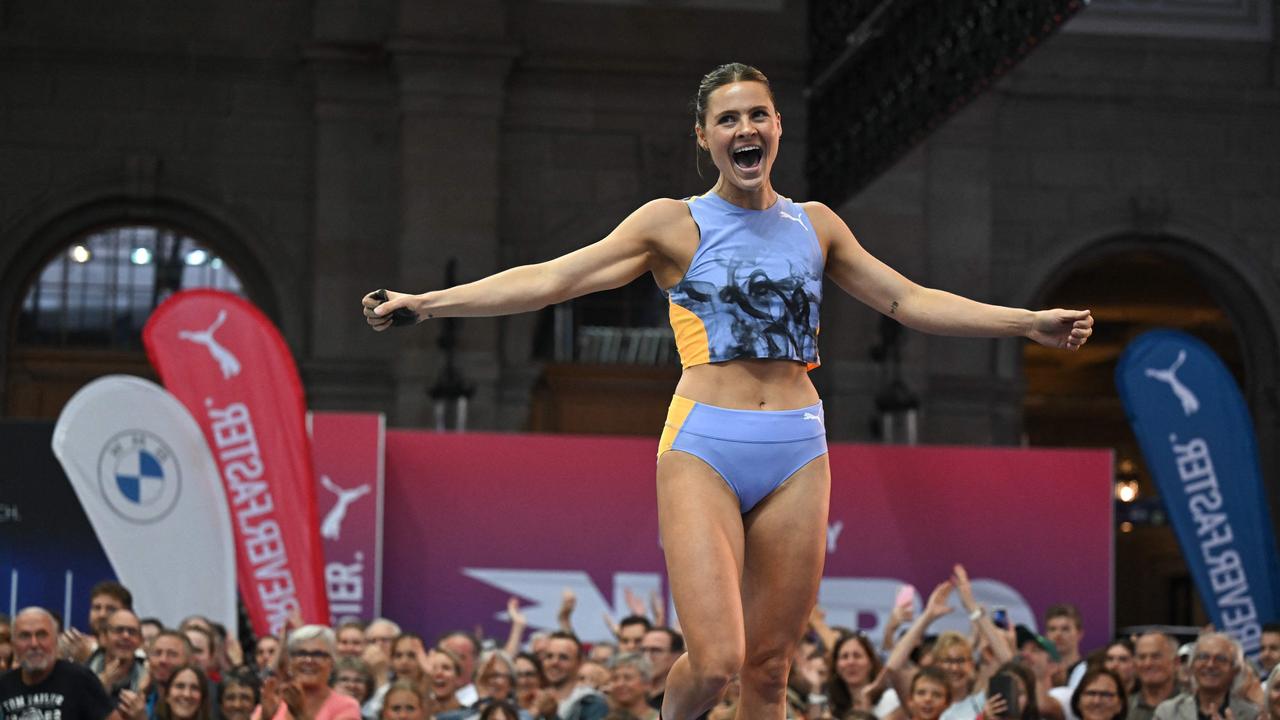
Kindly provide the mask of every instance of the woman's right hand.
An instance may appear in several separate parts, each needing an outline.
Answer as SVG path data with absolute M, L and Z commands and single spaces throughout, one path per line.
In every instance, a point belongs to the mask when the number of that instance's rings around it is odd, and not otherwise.
M 279 687 L 280 681 L 277 675 L 273 674 L 264 678 L 261 683 L 260 692 L 261 720 L 269 720 L 275 716 L 280 703 Z
M 988 720 L 993 720 L 1004 716 L 1008 708 L 1007 702 L 1000 693 L 995 693 L 988 698 L 982 712 L 982 716 Z
M 416 324 L 424 319 L 415 306 L 420 296 L 381 289 L 365 295 L 362 300 L 362 310 L 367 323 L 376 331 L 381 332 L 391 327 Z
M 936 619 L 952 612 L 952 609 L 948 603 L 948 599 L 953 589 L 953 583 L 949 580 L 941 583 L 934 589 L 930 595 L 923 614 L 932 619 Z

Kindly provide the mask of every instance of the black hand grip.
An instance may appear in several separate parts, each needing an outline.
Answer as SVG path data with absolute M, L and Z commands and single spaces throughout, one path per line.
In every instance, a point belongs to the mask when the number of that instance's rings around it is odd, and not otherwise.
M 418 316 L 413 310 L 402 307 L 393 310 L 390 317 L 392 327 L 398 327 L 412 325 L 418 323 Z M 378 289 L 369 295 L 381 303 L 385 303 L 389 300 L 386 289 Z

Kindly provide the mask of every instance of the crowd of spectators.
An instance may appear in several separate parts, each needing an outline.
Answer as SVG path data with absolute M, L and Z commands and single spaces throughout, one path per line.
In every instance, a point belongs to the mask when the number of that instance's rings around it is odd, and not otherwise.
M 201 616 L 189 616 L 175 628 L 133 613 L 131 593 L 116 582 L 103 582 L 91 589 L 88 634 L 81 634 L 45 608 L 26 608 L 11 619 L 0 615 L 0 720 L 375 720 L 657 720 L 668 671 L 685 648 L 680 630 L 665 625 L 663 608 L 628 597 L 633 614 L 614 625 L 614 643 L 580 643 L 572 628 L 573 596 L 566 592 L 557 630 L 526 634 L 527 622 L 514 598 L 509 603 L 510 633 L 503 644 L 459 629 L 430 642 L 386 619 L 341 622 L 335 627 L 296 624 L 279 637 L 259 637 L 248 654 L 228 629 Z M 1186 645 L 1158 630 L 1115 639 L 1084 653 L 1084 622 L 1072 605 L 1057 605 L 1046 611 L 1043 634 L 1014 624 L 976 602 L 965 569 L 957 565 L 952 576 L 934 588 L 918 617 L 908 601 L 892 608 L 879 639 L 850 628 L 830 627 L 821 608 L 814 609 L 808 632 L 795 649 L 788 682 L 788 718 L 807 720 L 1280 720 L 1280 626 L 1265 625 L 1258 659 L 1247 660 L 1233 637 L 1207 629 Z M 959 609 L 968 616 L 970 632 L 929 632 L 933 623 Z M 707 713 L 708 720 L 734 719 L 736 687 L 731 684 L 720 704 Z

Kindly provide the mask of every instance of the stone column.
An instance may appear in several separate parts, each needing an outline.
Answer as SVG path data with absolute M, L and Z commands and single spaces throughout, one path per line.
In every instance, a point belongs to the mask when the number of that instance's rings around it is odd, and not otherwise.
M 419 292 L 441 287 L 448 258 L 458 258 L 458 282 L 470 281 L 499 270 L 498 227 L 500 128 L 506 93 L 506 80 L 517 50 L 505 42 L 501 2 L 407 1 L 401 4 L 400 34 L 386 43 L 397 78 L 400 112 L 400 202 L 397 287 Z M 500 364 L 500 346 L 497 319 L 462 319 L 456 361 L 466 379 L 475 384 L 468 426 L 476 429 L 494 427 Z M 431 421 L 431 402 L 427 394 L 444 362 L 436 346 L 438 324 L 406 336 L 393 371 L 396 381 L 395 419 L 401 424 L 428 425 Z

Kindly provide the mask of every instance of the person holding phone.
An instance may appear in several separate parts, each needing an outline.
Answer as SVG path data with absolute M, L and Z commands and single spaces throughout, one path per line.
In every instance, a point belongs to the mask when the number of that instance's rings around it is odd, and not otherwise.
M 1006 663 L 1000 666 L 988 682 L 984 707 L 978 720 L 996 720 L 1000 718 L 1016 720 L 1041 720 L 1041 713 L 1037 703 L 1036 689 L 1037 685 L 1035 675 L 1025 666 L 1016 661 Z
M 733 62 L 704 75 L 695 99 L 693 130 L 699 150 L 709 155 L 720 176 L 707 193 L 683 200 L 657 199 L 642 206 L 599 242 L 546 262 L 513 268 L 471 283 L 419 294 L 375 290 L 361 300 L 363 314 L 374 331 L 445 317 L 497 316 L 532 311 L 593 292 L 618 288 L 648 273 L 667 294 L 671 321 L 683 369 L 658 447 L 657 484 L 659 526 L 672 595 L 686 633 L 687 651 L 672 665 L 661 713 L 668 720 L 689 720 L 710 709 L 735 675 L 741 680 L 740 714 L 744 717 L 780 717 L 785 710 L 789 666 L 816 599 L 825 556 L 830 480 L 822 403 L 807 372 L 820 364 L 817 341 L 824 275 L 855 298 L 911 328 L 936 334 L 975 337 L 1024 337 L 1050 347 L 1076 350 L 1088 340 L 1094 323 L 1088 310 L 1027 310 L 990 305 L 915 284 L 866 252 L 837 212 L 818 202 L 796 203 L 777 192 L 770 181 L 782 137 L 782 121 L 767 77 L 756 68 Z

